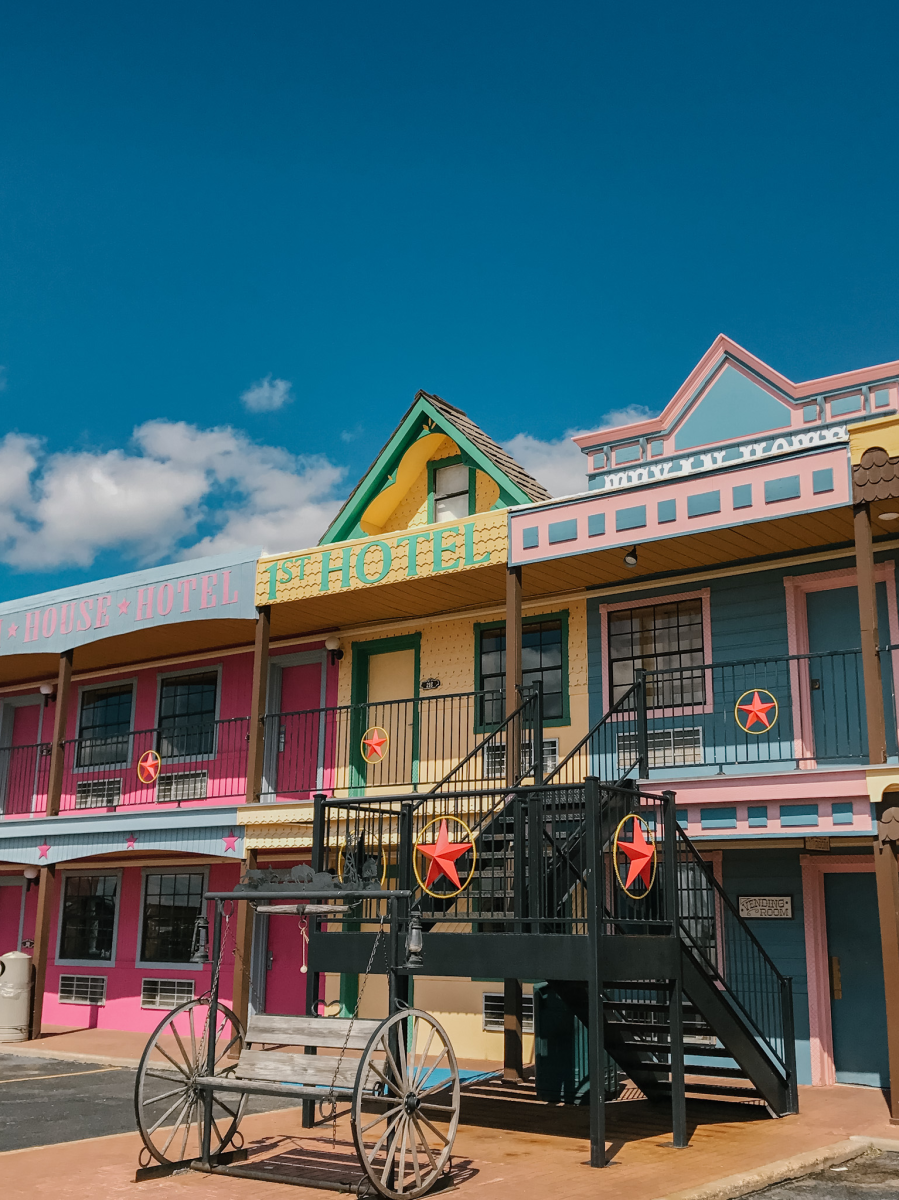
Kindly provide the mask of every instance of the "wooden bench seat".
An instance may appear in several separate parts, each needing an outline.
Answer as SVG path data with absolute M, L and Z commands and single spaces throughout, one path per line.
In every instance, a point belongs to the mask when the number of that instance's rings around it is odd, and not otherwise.
M 260 1014 L 250 1018 L 245 1043 L 235 1068 L 226 1076 L 205 1077 L 197 1081 L 200 1085 L 228 1091 L 241 1092 L 259 1091 L 265 1094 L 287 1094 L 301 1098 L 320 1098 L 333 1086 L 335 1093 L 346 1096 L 354 1090 L 360 1062 L 358 1054 L 340 1059 L 340 1054 L 292 1053 L 248 1048 L 264 1044 L 301 1047 L 359 1051 L 365 1048 L 380 1022 L 376 1020 L 356 1020 L 350 1029 L 349 1019 Z M 380 1081 L 371 1070 L 364 1086 L 367 1091 L 374 1091 Z

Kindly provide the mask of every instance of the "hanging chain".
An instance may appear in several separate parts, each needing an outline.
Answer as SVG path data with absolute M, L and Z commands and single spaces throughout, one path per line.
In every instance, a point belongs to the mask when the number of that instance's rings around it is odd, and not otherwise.
M 332 1115 L 336 1113 L 336 1103 L 335 1088 L 355 1022 L 357 1018 L 362 999 L 368 979 L 371 973 L 384 932 L 385 916 L 382 912 L 379 916 L 379 926 L 369 960 L 358 993 L 353 1013 L 348 1022 L 347 1030 L 330 1085 L 327 1097 L 321 1104 L 328 1103 L 331 1108 Z
M 222 932 L 219 955 L 214 965 L 210 986 L 203 994 L 202 998 L 208 998 L 207 1013 L 198 1051 L 198 1067 L 202 1063 L 213 1014 L 212 995 L 216 994 L 222 965 L 230 933 L 230 923 L 233 907 L 229 908 L 223 905 L 224 928 Z

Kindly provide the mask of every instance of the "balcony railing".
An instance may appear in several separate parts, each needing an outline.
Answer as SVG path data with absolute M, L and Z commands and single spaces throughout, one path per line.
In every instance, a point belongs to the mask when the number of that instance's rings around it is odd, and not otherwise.
M 69 739 L 62 744 L 63 766 L 60 814 L 88 811 L 115 811 L 122 808 L 149 807 L 211 801 L 239 802 L 245 797 L 249 724 L 247 717 L 169 726 L 98 737 Z M 0 811 L 9 818 L 46 813 L 51 757 L 50 743 L 0 749 Z
M 318 791 L 349 796 L 403 790 L 429 792 L 464 762 L 466 783 L 500 787 L 506 780 L 505 739 L 489 737 L 490 731 L 504 722 L 504 694 L 481 691 L 272 714 L 266 718 L 264 773 L 262 795 L 264 801 L 295 797 L 307 799 Z M 520 735 L 521 754 L 530 754 L 530 722 L 526 721 Z
M 547 778 L 554 782 L 575 783 L 592 774 L 609 781 L 681 770 L 682 774 L 739 765 L 751 771 L 772 768 L 801 769 L 861 765 L 869 760 L 861 654 L 857 649 L 816 654 L 785 655 L 761 659 L 700 664 L 664 670 L 637 671 L 635 682 L 624 689 L 608 712 Z M 892 658 L 897 646 L 880 650 L 888 755 L 897 755 L 897 709 Z

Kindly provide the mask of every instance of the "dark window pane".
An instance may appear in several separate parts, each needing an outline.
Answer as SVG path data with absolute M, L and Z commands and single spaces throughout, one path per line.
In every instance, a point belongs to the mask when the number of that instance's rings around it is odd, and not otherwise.
M 117 876 L 68 876 L 65 882 L 59 955 L 65 960 L 112 961 L 117 884 Z
M 120 764 L 127 761 L 132 705 L 133 687 L 129 684 L 107 688 L 86 690 L 82 693 L 78 743 L 76 755 L 76 767 L 84 767 Z
M 544 717 L 556 719 L 564 716 L 564 683 L 562 675 L 562 622 L 558 620 L 528 622 L 522 629 L 522 681 L 525 688 L 540 680 L 544 684 Z M 481 652 L 479 666 L 479 685 L 481 689 L 503 691 L 505 687 L 505 630 L 489 630 L 481 634 Z M 482 712 L 484 724 L 497 724 L 502 719 L 500 702 L 492 698 L 483 702 Z
M 186 963 L 190 961 L 195 921 L 202 911 L 204 874 L 163 873 L 146 876 L 141 950 L 141 961 L 146 962 L 171 963 Z
M 703 663 L 704 655 L 701 599 L 655 605 L 649 605 L 612 614 L 609 620 L 609 674 L 613 701 L 620 699 L 632 684 L 637 669 L 664 674 L 650 676 L 647 685 L 647 698 L 651 707 L 700 704 L 705 702 L 704 672 L 688 670 Z M 622 636 L 623 630 L 628 627 L 633 631 L 629 639 Z
M 163 679 L 160 690 L 159 727 L 159 752 L 162 758 L 207 757 L 214 753 L 217 686 L 217 673 L 211 673 Z

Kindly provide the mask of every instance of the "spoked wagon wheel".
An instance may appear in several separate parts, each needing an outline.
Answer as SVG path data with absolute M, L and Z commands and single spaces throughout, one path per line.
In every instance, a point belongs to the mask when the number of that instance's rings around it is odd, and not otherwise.
M 236 1056 L 243 1044 L 243 1031 L 236 1015 L 219 1003 L 207 1028 L 210 1009 L 208 999 L 197 999 L 180 1006 L 167 1015 L 152 1034 L 141 1057 L 135 1087 L 135 1111 L 138 1128 L 147 1151 L 158 1162 L 165 1165 L 197 1159 L 201 1152 L 204 1090 L 196 1086 L 196 1079 L 207 1074 L 207 1054 L 210 1037 L 215 1043 L 215 1075 L 229 1078 L 236 1065 Z M 246 1094 L 213 1091 L 212 1121 L 210 1147 L 213 1156 L 225 1149 L 236 1134 L 246 1101 Z
M 459 1119 L 460 1103 L 460 1080 L 455 1055 L 446 1032 L 432 1016 L 422 1010 L 408 1009 L 383 1021 L 370 1040 L 362 1058 L 354 1090 L 351 1121 L 356 1148 L 361 1165 L 377 1192 L 391 1200 L 413 1200 L 424 1195 L 437 1181 L 449 1160 Z M 372 1100 L 372 1088 L 378 1085 L 379 1096 Z

